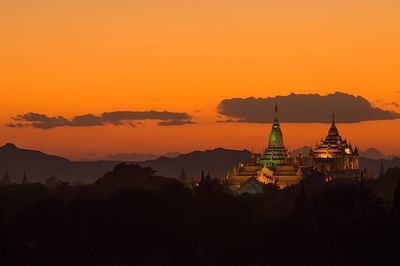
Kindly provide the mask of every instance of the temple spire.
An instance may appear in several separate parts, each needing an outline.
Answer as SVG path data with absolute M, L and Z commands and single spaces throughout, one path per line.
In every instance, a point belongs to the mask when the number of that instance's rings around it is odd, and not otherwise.
M 335 115 L 336 114 L 332 113 L 332 119 L 331 126 L 328 133 L 328 138 L 329 136 L 332 137 L 340 137 L 339 134 L 337 127 L 336 129 L 335 119 Z
M 274 124 L 279 124 L 279 122 L 278 109 L 277 102 L 275 102 L 275 109 L 274 120 Z
M 188 179 L 185 172 L 185 169 L 183 168 L 179 177 L 179 180 L 183 183 L 187 183 Z
M 6 168 L 5 171 L 3 178 L 3 183 L 7 184 L 11 183 L 11 178 L 8 171 L 8 168 Z
M 23 177 L 22 184 L 28 184 L 29 183 L 27 178 L 26 171 L 24 171 Z

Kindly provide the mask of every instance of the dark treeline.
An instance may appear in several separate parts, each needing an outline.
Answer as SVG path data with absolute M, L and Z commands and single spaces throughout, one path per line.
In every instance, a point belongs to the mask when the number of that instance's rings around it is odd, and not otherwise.
M 311 173 L 301 184 L 280 190 L 273 186 L 266 186 L 263 194 L 238 196 L 228 193 L 223 183 L 208 176 L 203 178 L 195 188 L 191 189 L 177 181 L 156 176 L 151 169 L 133 165 L 121 164 L 91 185 L 76 187 L 50 179 L 47 185 L 35 184 L 11 184 L 0 187 L 0 247 L 1 265 L 61 265 L 265 265 L 400 265 L 399 245 L 400 241 L 400 188 L 398 184 L 400 168 L 389 169 L 379 180 L 363 181 L 336 180 L 325 184 L 317 173 Z M 382 192 L 388 193 L 388 183 L 392 183 L 393 200 L 383 200 L 378 194 Z

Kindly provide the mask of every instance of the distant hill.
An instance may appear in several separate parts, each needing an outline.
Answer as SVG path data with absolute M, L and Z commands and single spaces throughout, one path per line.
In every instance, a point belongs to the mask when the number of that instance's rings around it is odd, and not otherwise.
M 81 182 L 86 183 L 93 182 L 104 174 L 112 169 L 123 161 L 73 161 L 57 156 L 50 155 L 37 151 L 19 148 L 15 145 L 10 143 L 0 147 L 0 178 L 2 178 L 4 172 L 7 167 L 13 182 L 21 182 L 24 171 L 26 171 L 29 181 L 42 182 L 47 178 L 53 176 L 66 181 L 73 182 Z M 250 151 L 243 151 L 229 150 L 218 148 L 218 149 L 203 151 L 197 151 L 186 154 L 182 154 L 175 158 L 163 157 L 156 159 L 137 163 L 144 166 L 149 166 L 157 171 L 157 175 L 175 178 L 179 177 L 183 167 L 189 177 L 199 177 L 202 169 L 216 177 L 225 177 L 228 171 L 235 165 L 241 161 L 247 161 L 250 155 Z
M 231 150 L 220 148 L 203 151 L 195 151 L 187 154 L 183 154 L 175 158 L 161 157 L 155 160 L 153 160 L 139 163 L 144 166 L 149 166 L 156 170 L 158 175 L 175 178 L 179 177 L 180 173 L 184 168 L 188 177 L 193 178 L 199 177 L 202 169 L 206 172 L 210 172 L 213 177 L 225 177 L 231 168 L 241 162 L 247 162 L 250 157 L 250 152 L 245 150 L 246 151 Z
M 112 154 L 106 157 L 107 162 L 108 161 L 117 161 L 136 162 L 154 160 L 160 157 L 159 155 L 148 153 L 120 153 L 118 154 Z M 168 153 L 164 155 L 165 157 L 174 158 L 178 157 L 180 154 L 176 152 L 174 153 Z
M 4 172 L 7 167 L 12 179 L 12 181 L 18 183 L 22 181 L 24 171 L 26 171 L 29 181 L 37 181 L 42 182 L 47 178 L 53 176 L 72 183 L 77 182 L 88 183 L 93 182 L 111 170 L 123 161 L 72 161 L 58 156 L 48 155 L 39 151 L 30 150 L 18 148 L 13 144 L 6 144 L 0 148 L 0 178 L 2 178 Z M 196 151 L 186 154 L 182 154 L 175 158 L 161 157 L 154 160 L 150 160 L 137 163 L 143 166 L 149 166 L 158 172 L 155 175 L 172 178 L 178 178 L 182 170 L 185 169 L 186 175 L 191 178 L 199 178 L 202 169 L 206 172 L 210 172 L 212 176 L 222 178 L 226 176 L 228 171 L 240 162 L 246 162 L 250 155 L 250 151 L 228 150 L 230 149 L 217 148 L 217 149 L 202 151 Z M 373 160 L 375 159 L 361 158 L 360 163 L 362 169 L 366 168 L 370 176 L 377 176 L 379 172 L 381 163 L 385 169 L 396 166 L 400 167 L 400 158 Z M 306 146 L 296 151 L 305 155 Z
M 364 151 L 360 151 L 360 156 L 365 158 L 372 159 L 376 160 L 387 159 L 386 155 L 384 154 L 379 150 L 375 148 L 368 148 Z
M 305 146 L 298 148 L 292 151 L 292 155 L 295 156 L 299 156 L 301 154 L 304 156 L 308 156 L 310 152 L 310 147 L 308 146 Z
M 135 162 L 152 160 L 157 159 L 159 156 L 155 154 L 147 153 L 119 153 L 117 154 L 112 154 L 106 157 L 106 160 L 115 161 L 127 161 L 125 162 L 131 161 L 135 161 Z
M 360 165 L 361 169 L 362 169 L 366 168 L 368 176 L 373 177 L 378 177 L 379 175 L 380 167 L 382 164 L 385 170 L 386 170 L 391 167 L 400 167 L 400 158 L 396 157 L 392 159 L 383 159 L 377 160 L 365 158 L 360 157 Z
M 105 161 L 91 162 L 74 162 L 58 156 L 48 155 L 39 151 L 18 148 L 16 145 L 9 143 L 0 148 L 0 179 L 7 168 L 12 178 L 12 182 L 21 182 L 25 170 L 29 181 L 38 181 L 40 182 L 49 177 L 54 176 L 58 178 L 72 182 L 91 182 L 113 168 L 118 162 Z

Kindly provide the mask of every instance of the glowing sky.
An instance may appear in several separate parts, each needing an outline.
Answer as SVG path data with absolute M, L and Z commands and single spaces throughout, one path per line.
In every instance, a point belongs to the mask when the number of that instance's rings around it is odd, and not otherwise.
M 234 123 L 230 124 L 218 124 L 216 110 L 218 103 L 225 98 L 254 96 L 263 97 L 296 93 L 316 93 L 323 94 L 339 91 L 362 96 L 381 108 L 400 112 L 396 104 L 400 102 L 400 2 L 396 0 L 274 0 L 111 0 L 24 0 L 0 0 L 0 90 L 1 94 L 0 131 L 0 142 L 13 142 L 20 146 L 63 155 L 73 159 L 88 158 L 100 158 L 110 153 L 127 152 L 143 152 L 162 153 L 172 151 L 186 152 L 191 150 L 217 147 L 259 149 L 266 143 L 270 125 Z M 145 111 L 150 109 L 177 112 L 185 112 L 193 116 L 197 124 L 172 127 L 161 127 L 149 122 L 137 127 L 119 126 L 60 128 L 45 130 L 26 128 L 8 128 L 4 126 L 16 115 L 31 112 L 70 117 L 75 115 L 123 110 Z M 400 120 L 338 125 L 343 135 L 362 148 L 374 146 L 389 154 L 400 153 Z M 293 148 L 313 144 L 326 134 L 328 125 L 314 124 L 282 124 L 286 143 Z

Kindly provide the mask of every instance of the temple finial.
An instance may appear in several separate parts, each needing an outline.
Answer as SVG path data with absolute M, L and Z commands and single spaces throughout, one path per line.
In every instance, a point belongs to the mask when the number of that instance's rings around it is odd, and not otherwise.
M 26 171 L 24 171 L 23 177 L 22 184 L 28 184 L 29 183 L 27 178 Z
M 274 123 L 279 123 L 278 108 L 277 102 L 275 100 L 275 110 L 274 119 Z
M 10 175 L 8 171 L 8 167 L 6 167 L 5 172 L 3 178 L 3 183 L 9 184 L 11 182 L 11 178 Z
M 336 114 L 332 113 L 332 127 L 335 127 L 335 115 Z

